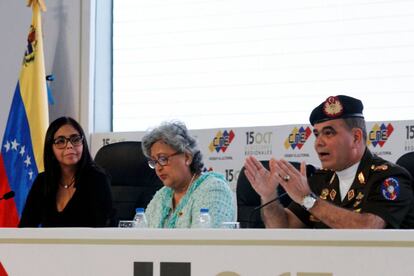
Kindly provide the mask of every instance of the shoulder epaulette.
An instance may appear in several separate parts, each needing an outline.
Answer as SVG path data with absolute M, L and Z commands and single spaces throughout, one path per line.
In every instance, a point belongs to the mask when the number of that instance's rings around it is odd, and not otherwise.
M 389 166 L 386 164 L 382 164 L 380 165 L 373 165 L 371 166 L 371 170 L 376 171 L 385 171 L 389 169 Z

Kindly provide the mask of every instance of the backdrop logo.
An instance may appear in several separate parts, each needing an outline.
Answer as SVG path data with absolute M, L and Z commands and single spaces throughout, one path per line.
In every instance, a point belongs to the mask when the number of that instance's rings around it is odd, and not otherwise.
M 305 127 L 301 126 L 299 129 L 296 127 L 294 128 L 285 141 L 284 145 L 287 150 L 290 146 L 293 149 L 297 148 L 300 150 L 306 142 L 310 135 L 311 135 L 311 131 L 310 127 L 303 128 Z
M 215 170 L 211 167 L 206 168 L 208 167 L 204 167 L 202 171 L 203 172 L 211 172 Z
M 404 151 L 408 152 L 409 151 L 414 151 L 414 125 L 407 125 L 405 126 L 406 132 L 406 138 L 404 147 Z
M 245 155 L 257 155 L 255 156 L 271 155 L 272 153 L 272 147 L 271 142 L 272 132 L 259 132 L 250 131 L 246 132 L 246 138 Z
M 230 182 L 237 181 L 238 178 L 240 173 L 240 169 L 225 169 L 225 176 L 227 181 Z
M 372 144 L 375 148 L 378 144 L 380 147 L 384 147 L 383 146 L 389 138 L 392 133 L 394 129 L 392 125 L 392 124 L 385 125 L 383 122 L 380 126 L 376 123 L 373 127 L 371 131 L 369 131 L 368 136 L 368 142 L 367 140 L 368 145 Z
M 209 146 L 210 153 L 211 152 L 216 151 L 217 153 L 221 151 L 224 153 L 233 140 L 235 136 L 234 132 L 231 130 L 228 132 L 226 129 L 224 132 L 218 131 L 216 135 L 213 139 Z

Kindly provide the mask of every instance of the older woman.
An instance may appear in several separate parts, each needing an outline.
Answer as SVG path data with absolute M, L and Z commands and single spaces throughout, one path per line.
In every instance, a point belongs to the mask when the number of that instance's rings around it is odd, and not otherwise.
M 202 155 L 196 144 L 196 140 L 190 136 L 185 125 L 180 122 L 165 122 L 145 135 L 142 140 L 142 150 L 149 160 L 149 166 L 154 169 L 164 185 L 156 194 L 148 206 L 146 212 L 149 227 L 162 228 L 186 228 L 197 227 L 196 223 L 201 208 L 208 208 L 212 219 L 212 227 L 218 227 L 223 221 L 235 221 L 235 206 L 232 193 L 227 182 L 221 174 L 210 172 L 202 173 L 203 166 Z
M 44 161 L 45 171 L 39 174 L 34 182 L 27 198 L 20 222 L 18 227 L 100 227 L 107 226 L 112 214 L 112 201 L 109 177 L 93 161 L 90 154 L 84 132 L 78 122 L 69 117 L 60 117 L 50 124 L 46 134 L 44 148 Z

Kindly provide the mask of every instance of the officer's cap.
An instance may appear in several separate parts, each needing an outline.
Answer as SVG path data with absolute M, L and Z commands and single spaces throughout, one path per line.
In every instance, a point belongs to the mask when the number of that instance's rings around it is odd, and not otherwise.
M 362 102 L 358 99 L 349 96 L 343 95 L 339 95 L 337 96 L 332 96 L 328 97 L 325 101 L 315 108 L 312 112 L 309 119 L 312 126 L 313 125 L 322 122 L 335 119 L 341 119 L 354 117 L 363 118 L 363 106 Z

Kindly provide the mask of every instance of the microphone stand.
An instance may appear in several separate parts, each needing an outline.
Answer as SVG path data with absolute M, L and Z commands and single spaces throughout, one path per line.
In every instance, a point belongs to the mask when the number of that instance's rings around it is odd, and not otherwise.
M 249 227 L 251 226 L 252 222 L 252 217 L 255 212 L 256 214 L 256 211 L 260 210 L 266 206 L 274 202 L 279 200 L 288 194 L 289 193 L 285 192 L 280 195 L 269 201 L 261 205 L 254 208 L 250 213 L 248 219 L 248 223 Z
M 10 191 L 6 193 L 1 197 L 0 196 L 0 200 L 6 200 L 14 197 L 15 196 L 15 192 L 14 191 Z

